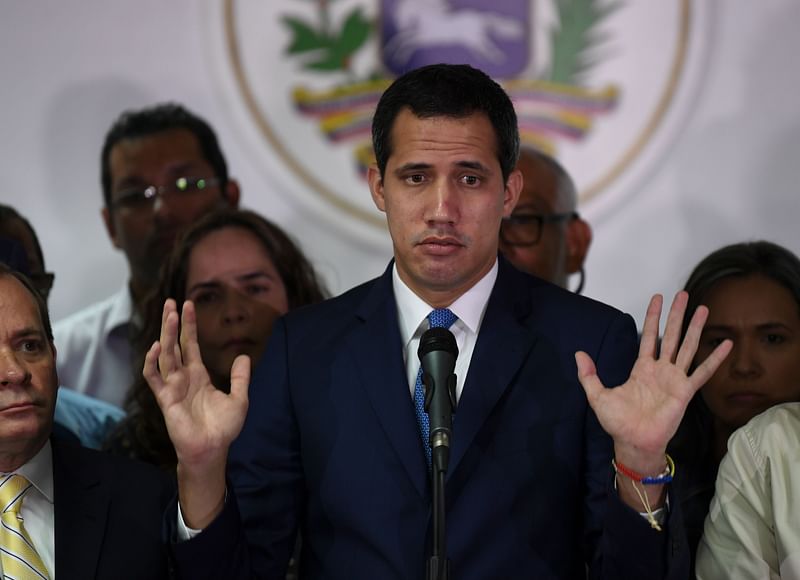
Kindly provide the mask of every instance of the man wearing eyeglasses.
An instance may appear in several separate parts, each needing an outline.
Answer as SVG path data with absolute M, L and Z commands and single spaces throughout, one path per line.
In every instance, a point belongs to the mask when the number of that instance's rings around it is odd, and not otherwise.
M 77 390 L 121 406 L 134 375 L 130 340 L 140 323 L 140 306 L 149 290 L 156 284 L 161 264 L 169 253 L 177 236 L 188 226 L 213 209 L 227 206 L 238 207 L 239 185 L 228 177 L 226 162 L 213 130 L 205 121 L 178 104 L 167 103 L 140 110 L 123 112 L 107 133 L 101 155 L 101 178 L 104 200 L 102 217 L 112 243 L 126 255 L 130 273 L 129 280 L 116 294 L 57 323 L 54 327 L 55 341 L 59 351 L 58 371 L 63 383 Z
M 576 210 L 577 198 L 575 186 L 571 178 L 562 166 L 553 158 L 532 148 L 521 148 L 517 167 L 523 173 L 524 184 L 519 200 L 511 216 L 502 221 L 500 233 L 500 250 L 517 268 L 566 288 L 570 274 L 579 273 L 581 277 L 574 291 L 580 293 L 583 288 L 585 276 L 583 266 L 592 238 L 590 225 L 580 217 Z

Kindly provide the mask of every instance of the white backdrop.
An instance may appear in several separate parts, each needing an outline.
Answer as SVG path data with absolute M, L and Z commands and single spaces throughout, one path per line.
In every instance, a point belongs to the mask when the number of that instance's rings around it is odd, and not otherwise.
M 242 102 L 219 86 L 219 56 L 211 53 L 216 41 L 210 38 L 218 9 L 214 0 L 56 1 L 23 2 L 0 0 L 0 198 L 27 216 L 39 232 L 48 268 L 57 273 L 51 304 L 54 320 L 115 291 L 126 281 L 126 262 L 109 243 L 100 218 L 99 153 L 105 131 L 121 110 L 167 100 L 180 101 L 210 121 L 216 129 L 232 173 L 242 184 L 243 204 L 266 214 L 295 236 L 336 294 L 382 271 L 392 251 L 387 237 L 370 243 L 312 210 L 270 174 L 253 150 L 253 136 L 235 128 L 244 115 Z M 696 261 L 722 244 L 765 237 L 800 252 L 800 231 L 796 225 L 800 206 L 800 69 L 799 0 L 720 0 L 715 3 L 704 78 L 672 144 L 637 187 L 613 212 L 588 205 L 580 208 L 594 226 L 595 238 L 588 261 L 586 294 L 631 312 L 640 322 L 650 293 L 678 290 Z

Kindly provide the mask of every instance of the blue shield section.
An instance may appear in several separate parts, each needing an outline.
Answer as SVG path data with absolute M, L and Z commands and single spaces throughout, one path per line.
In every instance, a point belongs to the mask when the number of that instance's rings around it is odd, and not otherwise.
M 531 19 L 532 1 L 522 0 L 382 0 L 381 20 L 382 58 L 387 69 L 396 75 L 421 66 L 443 62 L 470 64 L 497 78 L 515 77 L 523 72 L 532 56 L 530 38 L 532 31 Z

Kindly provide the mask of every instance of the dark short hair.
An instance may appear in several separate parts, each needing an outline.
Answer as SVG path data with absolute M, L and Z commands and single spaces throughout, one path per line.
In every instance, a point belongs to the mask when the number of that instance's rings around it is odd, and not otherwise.
M 45 335 L 50 342 L 53 343 L 53 335 L 49 312 L 47 305 L 44 299 L 36 289 L 28 277 L 24 274 L 12 268 L 6 264 L 0 261 L 0 278 L 8 276 L 14 278 L 19 281 L 31 296 L 37 308 L 42 322 Z
M 198 140 L 203 156 L 211 166 L 223 189 L 228 180 L 228 172 L 225 158 L 220 148 L 215 132 L 207 122 L 177 103 L 164 103 L 138 110 L 129 110 L 122 113 L 113 124 L 106 135 L 101 154 L 101 181 L 106 207 L 111 208 L 111 196 L 112 180 L 110 164 L 110 156 L 112 148 L 120 141 L 142 137 L 174 129 L 184 129 L 190 131 Z
M 463 118 L 479 112 L 485 114 L 492 125 L 496 136 L 496 151 L 504 182 L 516 166 L 519 150 L 519 134 L 516 115 L 512 102 L 502 87 L 483 72 L 468 65 L 434 64 L 413 70 L 397 78 L 382 95 L 373 118 L 372 127 L 373 148 L 380 173 L 383 178 L 392 149 L 391 133 L 395 119 L 403 109 L 407 108 L 419 118 L 447 117 Z
M 698 306 L 706 303 L 709 294 L 718 283 L 733 277 L 742 278 L 754 275 L 759 275 L 772 280 L 790 292 L 798 306 L 800 313 L 800 259 L 789 250 L 774 243 L 762 240 L 728 245 L 713 252 L 700 261 L 693 270 L 683 289 L 690 293 L 684 321 L 684 332 L 692 315 Z
M 20 214 L 12 207 L 4 204 L 0 204 L 0 227 L 9 222 L 15 220 L 20 221 L 30 234 L 34 244 L 34 249 L 38 257 L 43 269 L 45 269 L 45 262 L 42 249 L 37 234 L 27 219 Z

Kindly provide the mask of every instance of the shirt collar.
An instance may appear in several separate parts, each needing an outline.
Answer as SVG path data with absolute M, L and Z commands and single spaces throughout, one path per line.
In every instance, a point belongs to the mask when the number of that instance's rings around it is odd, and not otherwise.
M 477 334 L 492 290 L 498 274 L 498 263 L 496 259 L 491 269 L 475 284 L 448 307 L 460 320 L 455 324 L 463 324 L 472 334 Z M 393 287 L 397 308 L 400 331 L 403 344 L 406 346 L 420 328 L 421 324 L 433 308 L 411 290 L 400 278 L 395 263 L 393 267 Z
M 52 457 L 52 448 L 49 438 L 44 445 L 35 456 L 17 470 L 16 473 L 25 477 L 44 497 L 49 503 L 53 503 L 53 480 Z

